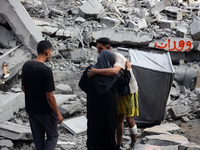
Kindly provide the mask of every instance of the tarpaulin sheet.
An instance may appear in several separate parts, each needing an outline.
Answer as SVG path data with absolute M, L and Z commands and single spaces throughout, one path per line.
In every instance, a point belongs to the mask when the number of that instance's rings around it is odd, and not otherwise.
M 131 62 L 133 71 L 137 81 L 139 89 L 138 93 L 139 97 L 139 114 L 140 112 L 139 118 L 150 121 L 160 121 L 164 119 L 166 105 L 169 94 L 173 80 L 174 74 L 175 73 L 172 64 L 170 56 L 168 52 L 150 52 L 135 50 L 129 50 L 129 53 L 131 57 Z

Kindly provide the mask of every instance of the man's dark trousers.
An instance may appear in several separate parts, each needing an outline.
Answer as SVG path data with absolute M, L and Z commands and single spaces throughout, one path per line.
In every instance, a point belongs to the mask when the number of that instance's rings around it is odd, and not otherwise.
M 58 138 L 57 125 L 57 117 L 53 114 L 55 113 L 50 113 L 48 114 L 29 114 L 29 119 L 32 133 L 36 149 L 37 150 L 54 150 L 56 146 Z M 45 139 L 45 132 L 47 136 L 46 142 Z

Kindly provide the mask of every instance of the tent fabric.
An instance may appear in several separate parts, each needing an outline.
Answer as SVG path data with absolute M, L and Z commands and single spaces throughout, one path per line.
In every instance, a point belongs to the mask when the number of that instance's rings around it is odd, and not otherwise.
M 131 57 L 131 61 L 133 72 L 137 81 L 139 89 L 138 94 L 139 92 L 139 107 L 140 113 L 139 117 L 143 120 L 152 121 L 160 121 L 164 119 L 166 105 L 170 91 L 173 80 L 174 74 L 174 70 L 171 62 L 170 55 L 166 53 L 147 52 L 134 50 L 130 50 L 129 53 Z
M 165 53 L 161 52 L 150 52 L 135 50 L 130 50 L 129 53 L 131 56 L 131 63 L 135 65 L 134 66 L 144 67 L 145 68 L 149 68 L 156 71 L 166 72 L 171 73 L 175 73 L 174 69 L 173 68 L 169 52 Z

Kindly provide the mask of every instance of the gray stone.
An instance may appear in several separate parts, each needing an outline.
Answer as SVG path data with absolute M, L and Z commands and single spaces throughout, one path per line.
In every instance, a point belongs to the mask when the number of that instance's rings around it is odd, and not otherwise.
M 30 16 L 24 8 L 20 1 L 18 0 L 1 0 L 0 3 L 0 13 L 2 13 L 9 24 L 22 43 L 31 50 L 33 54 L 36 54 L 36 47 L 38 42 L 42 40 L 43 40 L 42 34 L 34 23 Z
M 72 88 L 68 85 L 64 84 L 60 84 L 56 86 L 56 89 L 55 94 L 72 94 Z
M 0 24 L 4 25 L 5 23 L 6 25 L 6 21 L 3 15 L 1 13 L 0 15 Z
M 6 121 L 13 117 L 13 113 L 19 111 L 19 109 L 21 109 L 25 107 L 24 97 L 24 93 L 7 93 L 3 95 L 0 95 L 0 105 L 1 103 L 0 110 L 1 110 L 0 113 L 0 122 Z
M 169 20 L 159 20 L 158 23 L 159 27 L 162 28 L 169 28 L 170 29 L 175 28 L 176 24 L 175 21 Z
M 118 27 L 120 24 L 121 23 L 120 20 L 108 17 L 104 17 L 100 18 L 100 23 L 104 24 L 109 27 Z
M 73 94 L 67 94 L 69 95 L 63 94 L 56 94 L 54 95 L 56 99 L 56 101 L 58 106 L 60 106 L 69 101 L 69 99 L 73 99 L 77 96 Z
M 171 6 L 172 2 L 172 0 L 164 0 L 160 2 L 159 2 L 153 6 L 150 10 L 151 14 L 155 14 L 155 12 L 159 12 L 158 13 L 164 10 L 166 6 Z
M 196 143 L 190 143 L 186 144 L 182 144 L 178 146 L 178 150 L 200 150 L 200 146 L 195 144 Z
M 3 137 L 8 138 L 6 139 L 17 140 L 32 140 L 32 136 L 30 127 L 28 127 L 16 124 L 9 122 L 3 122 L 1 123 L 0 124 L 0 136 Z
M 4 148 L 1 148 L 1 150 L 10 150 L 6 147 L 2 147 Z
M 180 129 L 180 127 L 173 123 L 168 123 L 159 125 L 155 126 L 152 126 L 154 127 L 144 129 L 142 134 L 143 136 L 150 135 L 166 134 L 173 133 L 175 131 L 179 131 Z
M 135 46 L 136 45 L 146 45 L 152 40 L 153 36 L 152 34 L 141 32 L 134 32 L 122 31 L 118 31 L 111 29 L 104 30 L 106 29 L 102 30 L 93 31 L 92 34 L 93 40 L 96 41 L 96 39 L 100 38 L 101 37 L 106 37 L 110 38 L 111 42 L 114 44 L 127 44 Z
M 194 40 L 200 40 L 200 23 L 198 22 L 194 22 L 190 24 L 190 28 L 192 37 Z
M 5 147 L 10 148 L 8 149 L 13 149 L 14 145 L 12 141 L 10 140 L 0 140 L 0 148 Z
M 103 6 L 99 4 L 97 0 L 88 0 L 87 3 L 84 4 L 79 7 L 79 13 L 81 17 L 86 18 L 96 18 L 96 19 L 100 18 L 104 15 L 105 11 Z
M 144 140 L 146 144 L 154 145 L 163 146 L 176 145 L 189 143 L 189 141 L 183 136 L 175 134 L 162 134 L 158 135 L 155 135 L 147 136 L 144 138 L 142 139 Z
M 168 110 L 172 118 L 175 119 L 188 114 L 188 111 L 187 107 L 186 107 L 182 105 L 176 105 L 178 106 L 173 106 L 169 109 Z
M 172 87 L 171 86 L 170 95 L 171 96 L 174 98 L 178 98 L 180 94 L 178 90 L 176 88 Z

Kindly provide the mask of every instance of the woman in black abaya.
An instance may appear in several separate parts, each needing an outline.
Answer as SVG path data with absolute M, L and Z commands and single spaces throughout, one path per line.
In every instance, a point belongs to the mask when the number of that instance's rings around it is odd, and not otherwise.
M 119 74 L 115 76 L 108 76 L 96 75 L 89 78 L 88 79 L 87 73 L 88 69 L 92 68 L 91 67 L 87 67 L 82 76 L 79 83 L 79 87 L 87 94 L 87 117 L 88 121 L 87 126 L 88 126 L 87 131 L 87 144 L 88 150 L 115 150 L 116 148 L 115 135 L 115 131 L 117 123 L 117 107 L 116 88 L 115 84 L 118 79 L 121 75 Z M 97 60 L 97 63 L 92 67 L 99 69 L 108 68 L 112 68 L 112 64 L 113 62 L 114 56 L 112 52 L 108 50 L 103 50 L 100 54 Z M 128 85 L 130 79 L 129 75 L 125 83 L 123 80 L 124 84 Z

